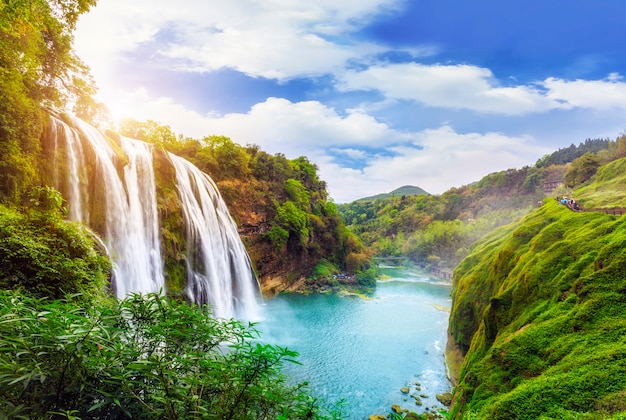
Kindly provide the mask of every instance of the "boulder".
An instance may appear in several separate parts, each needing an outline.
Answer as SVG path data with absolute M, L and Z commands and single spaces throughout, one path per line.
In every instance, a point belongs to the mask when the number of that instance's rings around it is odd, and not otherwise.
M 452 394 L 449 392 L 445 392 L 447 393 L 440 394 L 436 394 L 436 397 L 444 406 L 449 407 L 452 401 Z

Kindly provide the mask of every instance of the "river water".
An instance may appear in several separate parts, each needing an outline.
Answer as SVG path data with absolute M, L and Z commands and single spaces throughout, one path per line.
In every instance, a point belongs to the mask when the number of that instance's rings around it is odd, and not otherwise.
M 444 358 L 450 303 L 450 284 L 401 269 L 385 269 L 388 279 L 378 282 L 376 292 L 367 298 L 350 295 L 319 294 L 305 295 L 297 294 L 281 295 L 264 303 L 263 320 L 258 327 L 265 341 L 297 351 L 301 354 L 297 359 L 303 366 L 288 364 L 284 370 L 295 382 L 308 381 L 315 396 L 332 403 L 344 398 L 345 404 L 343 411 L 348 419 L 366 419 L 371 414 L 387 414 L 394 403 L 418 413 L 441 406 L 434 395 L 451 390 L 451 386 L 447 378 Z M 423 406 L 417 406 L 414 399 L 403 394 L 400 390 L 404 386 L 411 386 L 412 393 L 423 394 Z M 415 382 L 421 383 L 421 391 L 415 391 Z

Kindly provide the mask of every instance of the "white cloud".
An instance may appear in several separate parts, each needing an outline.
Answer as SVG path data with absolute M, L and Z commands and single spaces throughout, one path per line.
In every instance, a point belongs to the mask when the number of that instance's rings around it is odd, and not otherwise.
M 171 65 L 185 71 L 210 71 L 223 68 L 231 68 L 253 76 L 281 79 L 331 73 L 346 65 L 348 61 L 384 51 L 382 47 L 367 42 L 349 41 L 345 37 L 339 42 L 339 36 L 352 33 L 374 16 L 386 10 L 398 8 L 402 2 L 398 0 L 339 1 L 317 0 L 302 2 L 284 1 L 220 0 L 178 0 L 174 6 L 171 1 L 159 0 L 109 0 L 100 3 L 89 13 L 81 17 L 76 33 L 76 49 L 85 62 L 95 69 L 103 69 L 120 59 L 119 53 L 129 52 L 150 44 L 160 33 L 159 46 L 151 45 L 152 53 L 172 60 Z
M 543 112 L 557 109 L 566 110 L 577 108 L 584 108 L 602 110 L 613 108 L 626 109 L 626 85 L 618 74 L 612 73 L 604 80 L 567 80 L 551 78 L 529 85 L 501 86 L 489 69 L 468 65 L 427 65 L 415 63 L 376 65 L 360 71 L 346 71 L 340 78 L 337 88 L 344 91 L 371 90 L 379 91 L 388 99 L 412 100 L 431 107 L 472 110 L 477 112 L 507 115 L 520 115 Z
M 517 168 L 534 163 L 540 156 L 552 150 L 537 145 L 530 137 L 511 137 L 498 133 L 456 133 L 449 125 L 435 129 L 424 130 L 415 134 L 416 141 L 413 146 L 405 145 L 392 148 L 396 155 L 392 157 L 377 156 L 363 171 L 346 170 L 335 163 L 327 162 L 321 165 L 321 172 L 330 180 L 335 178 L 336 182 L 328 182 L 331 195 L 341 203 L 381 192 L 388 192 L 403 185 L 416 185 L 431 193 L 439 194 L 453 187 L 458 187 L 478 180 L 488 174 L 508 168 Z
M 247 114 L 235 113 L 219 117 L 207 118 L 203 127 L 204 134 L 224 134 L 241 144 L 253 143 L 272 153 L 281 152 L 294 157 L 321 148 L 336 146 L 380 146 L 407 141 L 410 137 L 391 128 L 387 125 L 376 120 L 371 116 L 361 112 L 353 111 L 343 115 L 317 101 L 308 101 L 293 103 L 283 98 L 269 98 L 264 102 L 254 105 Z
M 561 107 L 559 103 L 546 97 L 537 86 L 521 86 L 501 87 L 489 69 L 468 65 L 427 65 L 415 63 L 402 63 L 373 66 L 361 71 L 348 71 L 340 77 L 338 88 L 345 91 L 358 90 L 378 90 L 388 98 L 408 100 L 414 100 L 427 106 L 457 109 L 467 109 L 480 112 L 515 115 L 538 112 Z
M 626 85 L 619 74 L 615 73 L 611 73 L 605 80 L 577 80 L 571 81 L 554 78 L 548 78 L 543 84 L 548 90 L 547 97 L 553 100 L 562 102 L 572 107 L 586 108 L 598 110 L 617 109 L 626 110 Z
M 335 147 L 328 150 L 337 155 L 341 155 L 351 159 L 355 159 L 360 160 L 367 158 L 368 155 L 366 151 L 353 148 L 339 148 Z

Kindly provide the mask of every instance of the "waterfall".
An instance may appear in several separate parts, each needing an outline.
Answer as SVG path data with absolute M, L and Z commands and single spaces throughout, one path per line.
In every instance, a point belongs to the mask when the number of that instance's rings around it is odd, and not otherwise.
M 162 292 L 166 289 L 157 198 L 157 188 L 153 164 L 155 151 L 153 145 L 121 136 L 118 144 L 112 144 L 100 131 L 80 120 L 74 118 L 69 125 L 52 115 L 50 132 L 55 156 L 54 178 L 58 189 L 64 191 L 68 204 L 70 218 L 98 227 L 113 264 L 113 288 L 120 299 L 130 293 Z M 190 301 L 199 304 L 210 304 L 215 316 L 251 319 L 255 316 L 259 287 L 248 256 L 237 232 L 237 228 L 212 180 L 189 162 L 175 155 L 167 154 L 176 172 L 176 181 L 187 238 L 187 249 L 183 258 L 187 276 L 186 293 Z M 61 156 L 60 144 L 65 144 L 65 156 Z M 87 211 L 94 206 L 94 199 L 98 211 Z M 61 180 L 60 172 L 65 173 L 65 179 Z M 63 164 L 65 171 L 58 170 Z
M 217 188 L 210 178 L 189 162 L 173 154 L 169 154 L 176 171 L 177 187 L 182 201 L 187 233 L 187 243 L 192 245 L 187 259 L 188 267 L 188 297 L 197 303 L 208 302 L 218 316 L 226 316 L 231 313 L 242 314 L 246 319 L 254 318 L 255 314 L 244 303 L 255 299 L 258 287 L 248 256 L 238 234 L 237 229 Z

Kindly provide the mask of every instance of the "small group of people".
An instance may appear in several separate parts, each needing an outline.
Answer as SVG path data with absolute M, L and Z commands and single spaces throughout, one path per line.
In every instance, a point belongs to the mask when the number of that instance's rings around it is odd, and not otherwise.
M 557 195 L 556 199 L 558 203 L 568 206 L 571 210 L 576 211 L 581 211 L 581 209 L 578 204 L 575 200 L 566 196 L 558 197 Z

